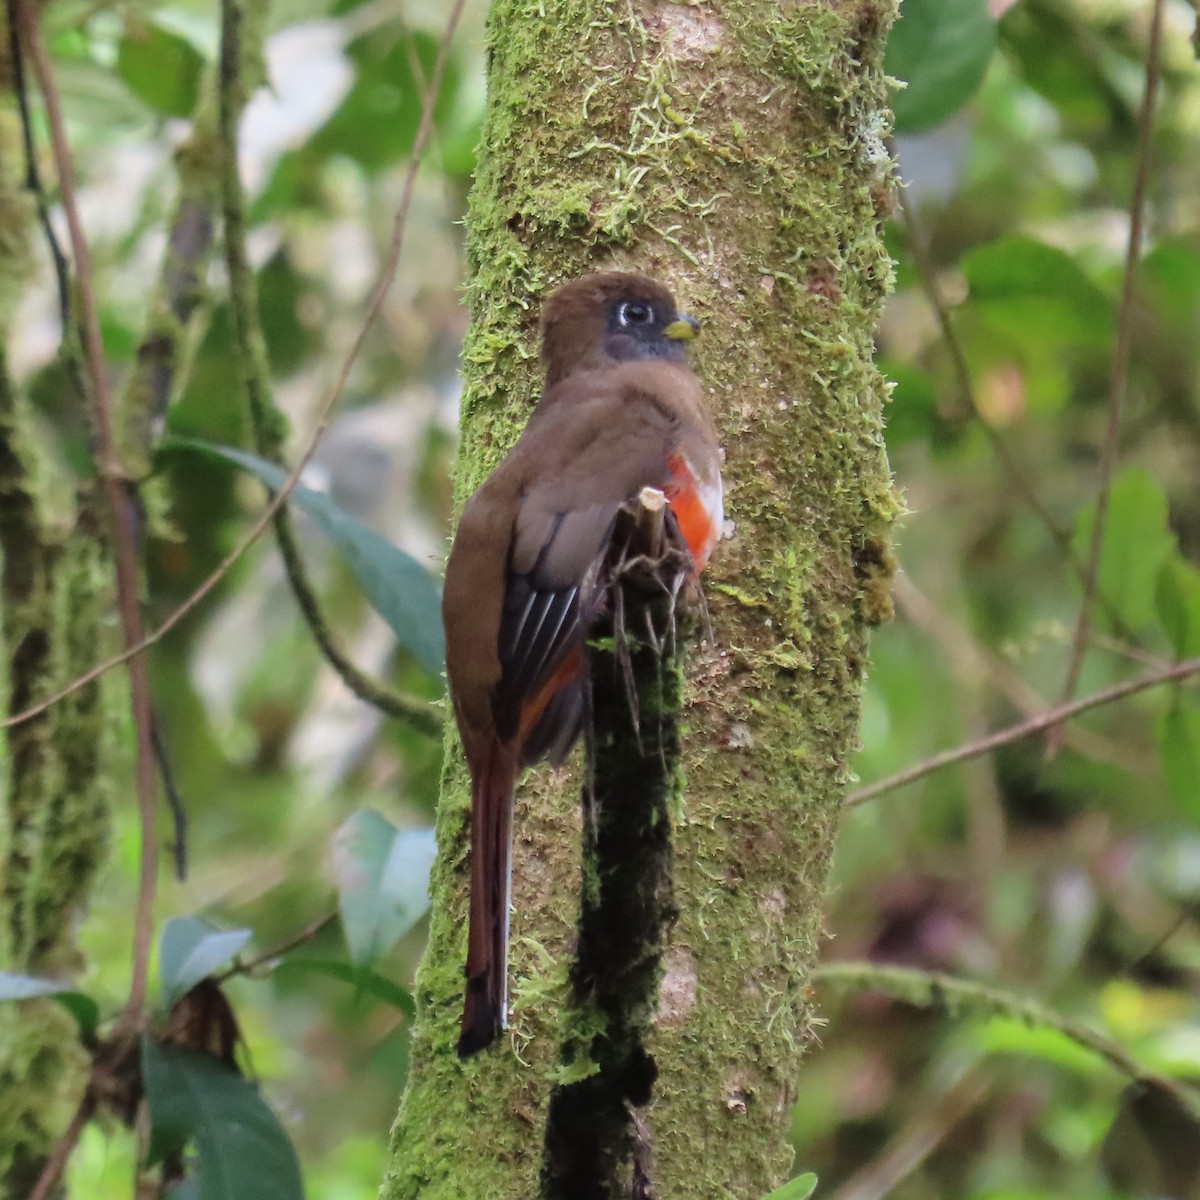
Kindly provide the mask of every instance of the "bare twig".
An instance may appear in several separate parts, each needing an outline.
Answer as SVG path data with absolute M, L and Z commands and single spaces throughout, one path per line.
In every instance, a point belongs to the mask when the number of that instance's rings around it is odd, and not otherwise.
M 236 962 L 219 974 L 213 977 L 213 982 L 219 984 L 236 975 L 250 974 L 259 967 L 283 956 L 291 951 L 312 941 L 337 918 L 337 912 L 330 912 L 282 943 L 248 960 Z
M 70 1156 L 87 1124 L 95 1113 L 97 1106 L 95 1094 L 90 1079 L 83 1095 L 66 1129 L 53 1148 L 27 1200 L 49 1200 L 56 1192 Z
M 16 17 L 46 108 L 64 212 L 68 226 L 78 288 L 86 370 L 90 385 L 99 473 L 111 517 L 118 609 L 127 650 L 143 641 L 139 594 L 136 497 L 126 484 L 113 435 L 111 397 L 109 393 L 88 244 L 78 210 L 74 170 L 60 101 L 31 0 L 14 0 Z M 144 1006 L 153 922 L 153 903 L 157 884 L 156 795 L 150 688 L 145 659 L 134 657 L 129 660 L 131 696 L 137 743 L 136 788 L 141 826 L 141 844 L 138 900 L 134 926 L 134 956 L 127 1014 L 131 1022 L 137 1022 Z
M 930 775 L 946 767 L 978 758 L 1004 746 L 1042 732 L 1082 713 L 1129 697 L 1165 683 L 1182 681 L 1200 673 L 1200 658 L 1192 658 L 1109 687 L 1078 700 L 1057 706 L 1017 724 L 956 748 L 942 752 L 895 774 L 849 793 L 844 803 L 846 807 L 854 807 L 885 793 Z
M 174 861 L 176 878 L 182 883 L 187 878 L 187 834 L 188 822 L 186 808 L 176 782 L 168 749 L 162 737 L 157 714 L 152 723 L 152 745 L 164 793 L 174 826 L 174 835 L 169 847 Z
M 1083 574 L 1083 594 L 1061 698 L 1067 702 L 1075 693 L 1089 640 L 1114 472 L 1119 453 L 1120 433 L 1132 341 L 1134 296 L 1141 250 L 1149 176 L 1154 112 L 1161 71 L 1161 43 L 1165 0 L 1154 0 L 1147 54 L 1144 92 L 1138 123 L 1135 175 L 1130 208 L 1130 223 L 1108 399 L 1108 423 L 1100 461 L 1100 482 L 1090 544 Z M 1053 730 L 1048 741 L 1048 751 L 1055 749 L 1059 738 Z
M 320 407 L 306 447 L 283 483 L 244 537 L 203 582 L 155 629 L 136 644 L 98 664 L 52 695 L 1 722 L 0 728 L 7 728 L 32 719 L 112 669 L 139 656 L 169 633 L 213 591 L 233 566 L 264 532 L 299 482 L 329 425 L 332 413 L 343 392 L 370 329 L 378 317 L 398 266 L 421 158 L 432 127 L 433 105 L 426 103 L 394 223 L 388 252 L 369 300 L 363 320 L 330 390 Z M 443 35 L 442 47 L 448 47 L 461 18 L 466 0 L 456 0 Z

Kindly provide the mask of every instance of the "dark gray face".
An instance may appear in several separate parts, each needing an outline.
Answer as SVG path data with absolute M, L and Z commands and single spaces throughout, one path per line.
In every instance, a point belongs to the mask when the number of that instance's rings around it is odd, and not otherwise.
M 604 346 L 605 352 L 617 362 L 653 358 L 684 362 L 687 356 L 687 339 L 699 328 L 693 319 L 675 311 L 673 306 L 652 298 L 631 294 L 614 300 L 609 307 L 607 329 Z M 681 323 L 688 328 L 686 333 L 681 330 Z

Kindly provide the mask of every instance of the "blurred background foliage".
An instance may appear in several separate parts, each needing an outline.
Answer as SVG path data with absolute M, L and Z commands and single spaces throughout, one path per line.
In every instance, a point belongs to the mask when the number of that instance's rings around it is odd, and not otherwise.
M 874 636 L 857 774 L 869 782 L 1059 700 L 1080 598 L 1078 575 L 1095 510 L 1152 5 L 1134 0 L 905 0 L 888 67 L 912 86 L 897 93 L 897 148 L 908 215 L 887 228 L 898 280 L 878 335 L 882 366 L 895 383 L 887 442 L 910 511 L 896 532 L 898 620 Z M 948 971 L 1029 994 L 1110 1034 L 1156 1072 L 1199 1078 L 1200 700 L 1184 686 L 1157 689 L 1074 722 L 1058 755 L 1033 738 L 855 808 L 845 819 L 828 904 L 826 955 Z M 195 914 L 252 931 L 257 952 L 283 942 L 334 910 L 333 832 L 358 810 L 373 808 L 404 829 L 429 826 L 436 801 L 441 745 L 353 702 L 319 655 L 292 602 L 276 552 L 265 542 L 150 657 L 160 726 L 189 817 L 189 878 L 164 882 L 158 916 Z M 1200 1194 L 1200 1144 L 1193 1126 L 1061 1036 L 1008 1021 L 925 1011 L 878 996 L 819 992 L 828 1024 L 796 1085 L 797 1168 L 818 1172 L 821 1195 L 1045 1200 Z M 267 45 L 270 86 L 250 102 L 242 148 L 262 311 L 278 400 L 292 418 L 296 452 L 354 334 L 389 231 L 447 5 L 438 0 L 278 0 Z M 1189 39 L 1197 16 L 1184 0 L 1169 0 L 1128 391 L 1093 628 L 1078 695 L 1200 650 L 1200 80 Z M 483 107 L 483 0 L 471 0 L 438 104 L 436 143 L 421 172 L 401 270 L 307 481 L 437 571 L 448 526 L 461 334 L 462 217 Z M 176 181 L 172 158 L 213 67 L 217 34 L 208 0 L 56 1 L 45 18 L 70 124 L 99 278 L 105 345 L 114 371 L 127 370 L 140 338 Z M 265 1092 L 299 1148 L 310 1194 L 331 1200 L 374 1196 L 407 1064 L 403 1013 L 336 980 L 284 969 L 227 984 Z M 262 505 L 253 479 L 205 455 L 164 449 L 157 463 L 148 565 L 148 624 L 155 625 L 215 567 Z M 138 852 L 133 795 L 117 806 L 113 857 L 78 933 L 86 964 L 79 984 L 112 1013 L 124 1000 Z M 247 440 L 221 267 L 213 266 L 207 317 L 185 388 L 167 417 L 169 433 L 237 446 Z M 301 523 L 305 551 L 335 625 L 357 663 L 433 699 L 441 686 L 402 653 L 320 534 Z M 23 303 L 12 364 L 38 403 L 47 445 L 67 468 L 80 462 L 84 433 L 65 422 L 55 297 L 48 274 Z M 70 1168 L 72 1197 L 123 1195 L 135 1152 L 125 1132 L 90 1127 Z M 419 925 L 376 967 L 408 985 L 423 941 Z M 969 388 L 925 294 L 931 284 L 948 308 Z M 340 929 L 329 924 L 305 952 L 345 958 Z

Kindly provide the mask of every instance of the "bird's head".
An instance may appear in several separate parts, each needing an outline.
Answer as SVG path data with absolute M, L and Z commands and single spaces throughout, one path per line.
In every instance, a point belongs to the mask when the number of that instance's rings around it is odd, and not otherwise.
M 607 272 L 585 276 L 560 287 L 545 304 L 542 320 L 542 356 L 549 386 L 577 371 L 642 359 L 657 359 L 686 362 L 688 342 L 699 332 L 699 325 L 692 317 L 678 311 L 673 296 L 663 285 L 643 275 L 619 272 Z

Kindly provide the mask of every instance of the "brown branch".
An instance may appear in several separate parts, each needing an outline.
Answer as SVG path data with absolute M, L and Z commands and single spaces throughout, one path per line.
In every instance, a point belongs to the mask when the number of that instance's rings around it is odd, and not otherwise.
M 1083 576 L 1083 594 L 1061 699 L 1067 702 L 1075 693 L 1089 640 L 1114 473 L 1119 453 L 1120 433 L 1132 343 L 1134 296 L 1142 242 L 1149 177 L 1154 112 L 1161 70 L 1161 45 L 1165 0 L 1154 0 L 1147 56 L 1145 86 L 1138 124 L 1135 176 L 1131 202 L 1129 231 L 1108 402 L 1108 423 L 1100 461 L 1100 483 L 1090 543 Z M 1047 751 L 1055 750 L 1058 738 L 1052 731 Z
M 312 941 L 337 918 L 337 912 L 330 912 L 282 943 L 248 960 L 236 962 L 219 974 L 213 977 L 213 982 L 219 984 L 236 975 L 249 974 L 262 965 L 281 957 L 291 951 Z
M 20 31 L 45 103 L 62 202 L 70 237 L 80 303 L 85 363 L 90 384 L 101 483 L 111 515 L 117 602 L 126 649 L 143 641 L 139 594 L 136 496 L 127 485 L 117 453 L 112 426 L 112 401 L 108 386 L 88 244 L 78 210 L 74 169 L 58 92 L 30 0 L 14 0 Z M 153 718 L 146 660 L 135 656 L 129 660 L 131 699 L 137 741 L 136 788 L 141 827 L 139 887 L 134 934 L 134 954 L 127 1014 L 132 1023 L 139 1019 L 144 1005 L 153 926 L 153 903 L 157 884 L 156 781 L 151 731 Z
M 96 1112 L 97 1102 L 90 1078 L 83 1095 L 66 1129 L 53 1148 L 27 1200 L 48 1200 L 55 1195 L 70 1156 L 87 1124 Z
M 141 655 L 173 629 L 211 593 L 233 566 L 264 532 L 299 482 L 330 424 L 332 413 L 343 392 L 370 329 L 378 317 L 398 266 L 422 154 L 428 141 L 433 117 L 433 106 L 426 103 L 393 226 L 388 253 L 370 297 L 363 320 L 330 390 L 320 407 L 306 447 L 285 481 L 273 496 L 246 535 L 203 582 L 155 629 L 136 644 L 98 664 L 49 697 L 0 722 L 0 728 L 12 727 L 34 718 L 112 669 Z M 465 0 L 456 0 L 443 35 L 443 49 L 448 48 L 465 6 Z
M 849 793 L 844 802 L 845 807 L 854 807 L 889 791 L 926 777 L 946 767 L 984 756 L 999 748 L 1054 727 L 1084 712 L 1121 700 L 1165 683 L 1182 681 L 1200 673 L 1200 658 L 1192 658 L 1102 690 L 1082 699 L 1059 705 L 1024 721 L 991 734 L 983 738 L 935 755 L 902 771 Z

